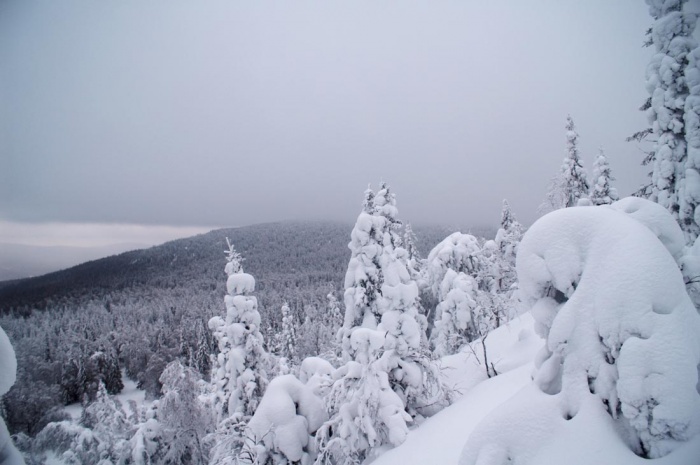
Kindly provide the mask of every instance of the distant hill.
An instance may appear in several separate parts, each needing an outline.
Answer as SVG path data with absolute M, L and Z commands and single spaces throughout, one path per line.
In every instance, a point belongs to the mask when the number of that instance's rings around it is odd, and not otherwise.
M 33 278 L 0 283 L 0 311 L 5 312 L 12 308 L 27 310 L 44 308 L 57 305 L 76 305 L 88 300 L 101 300 L 104 296 L 127 291 L 130 295 L 147 293 L 152 289 L 188 289 L 193 293 L 204 293 L 223 301 L 225 278 L 224 273 L 226 237 L 230 238 L 239 252 L 245 257 L 244 268 L 256 277 L 261 305 L 277 305 L 283 300 L 299 299 L 319 286 L 341 289 L 350 254 L 348 246 L 352 224 L 321 222 L 280 222 L 230 229 L 221 229 L 142 250 L 135 250 L 81 264 L 68 269 Z M 425 257 L 431 248 L 452 231 L 442 226 L 415 226 L 419 249 Z M 314 295 L 312 300 L 318 300 L 322 297 Z
M 34 246 L 21 244 L 0 243 L 0 281 L 20 279 L 39 276 L 52 272 L 72 267 L 81 263 L 133 250 L 144 248 L 148 245 L 135 243 L 123 243 L 97 247 Z

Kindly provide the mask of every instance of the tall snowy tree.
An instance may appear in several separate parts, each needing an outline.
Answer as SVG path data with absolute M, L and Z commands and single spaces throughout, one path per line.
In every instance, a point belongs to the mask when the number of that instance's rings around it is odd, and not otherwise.
M 698 100 L 700 91 L 697 87 L 697 72 L 691 69 L 690 59 L 698 45 L 692 35 L 697 23 L 697 14 L 682 11 L 687 0 L 647 0 L 650 14 L 655 20 L 649 40 L 655 52 L 647 68 L 646 85 L 650 98 L 646 111 L 655 140 L 649 160 L 652 165 L 649 198 L 668 209 L 683 229 L 688 243 L 692 243 L 700 231 L 695 215 L 695 209 L 700 199 L 700 177 L 695 152 L 692 160 L 687 157 L 689 141 L 695 151 L 700 144 L 697 140 L 697 111 L 700 107 Z M 688 99 L 690 91 L 688 77 L 694 89 L 694 98 Z M 693 58 L 693 65 L 697 70 L 697 61 Z
M 375 217 L 374 192 L 368 188 L 364 194 L 363 208 L 352 231 L 350 244 L 351 256 L 345 279 L 345 287 L 344 300 L 346 310 L 341 335 L 343 357 L 346 361 L 352 359 L 350 342 L 350 338 L 353 328 L 362 326 L 376 328 L 381 314 L 377 306 L 383 277 L 380 271 L 379 254 L 381 250 L 383 239 L 383 233 L 375 224 Z
M 219 422 L 231 417 L 235 421 L 244 421 L 252 416 L 268 383 L 267 371 L 269 359 L 260 330 L 260 315 L 257 309 L 257 299 L 251 295 L 255 288 L 255 279 L 249 274 L 243 272 L 242 258 L 227 239 L 228 247 L 225 271 L 228 276 L 227 283 L 227 294 L 224 300 L 227 311 L 226 319 L 216 316 L 209 321 L 209 326 L 218 345 L 219 353 L 212 371 L 212 381 L 214 393 L 213 405 Z
M 616 180 L 612 176 L 610 167 L 606 156 L 601 146 L 598 155 L 594 162 L 592 170 L 592 183 L 590 193 L 590 199 L 593 205 L 605 205 L 610 204 L 619 199 L 617 190 L 611 186 L 611 181 Z
M 407 423 L 411 418 L 410 414 L 427 413 L 430 408 L 437 410 L 449 401 L 448 391 L 443 385 L 436 367 L 422 352 L 421 342 L 425 337 L 418 321 L 418 288 L 408 268 L 408 252 L 404 249 L 399 235 L 400 223 L 394 195 L 386 184 L 382 184 L 376 195 L 370 190 L 366 192 L 362 211 L 352 232 L 349 247 L 352 253 L 345 281 L 345 298 L 346 314 L 342 331 L 343 355 L 347 363 L 334 383 L 328 400 L 329 420 L 319 433 L 320 457 L 324 463 L 341 463 L 364 460 L 373 449 L 387 443 L 398 445 L 406 438 Z
M 501 226 L 498 231 L 495 238 L 495 243 L 499 252 L 499 269 L 496 277 L 497 281 L 498 292 L 504 296 L 503 302 L 512 307 L 517 279 L 515 269 L 516 258 L 519 245 L 523 235 L 523 227 L 517 220 L 511 210 L 509 203 L 504 198 L 501 219 Z
M 565 198 L 565 207 L 569 207 L 576 206 L 579 199 L 587 197 L 589 191 L 589 187 L 585 172 L 580 157 L 578 146 L 578 137 L 573 120 L 570 115 L 567 118 L 566 128 L 567 154 L 562 165 L 562 182 Z

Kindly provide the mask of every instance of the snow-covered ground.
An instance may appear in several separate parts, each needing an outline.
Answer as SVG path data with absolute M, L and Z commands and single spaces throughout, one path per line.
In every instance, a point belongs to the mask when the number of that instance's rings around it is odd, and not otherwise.
M 700 437 L 696 437 L 665 457 L 652 460 L 641 458 L 632 453 L 615 429 L 614 424 L 601 405 L 581 410 L 581 414 L 568 421 L 563 418 L 558 410 L 541 408 L 553 398 L 535 388 L 531 377 L 535 355 L 543 345 L 543 340 L 535 334 L 533 317 L 527 313 L 490 333 L 486 340 L 488 360 L 493 360 L 499 375 L 491 379 L 487 378 L 483 367 L 476 359 L 484 361 L 480 342 L 472 343 L 473 352 L 469 349 L 443 359 L 451 383 L 462 391 L 461 397 L 453 404 L 410 431 L 406 441 L 398 447 L 384 452 L 371 464 L 376 465 L 390 465 L 459 464 L 465 445 L 479 423 L 491 416 L 497 417 L 501 406 L 503 412 L 513 412 L 512 405 L 517 403 L 519 412 L 532 417 L 531 431 L 518 431 L 526 444 L 530 435 L 538 436 L 543 432 L 549 435 L 545 445 L 527 456 L 519 456 L 515 462 L 502 462 L 499 457 L 483 457 L 485 465 L 498 465 L 509 463 L 587 465 L 591 463 L 625 465 L 700 465 Z M 501 428 L 509 428 L 507 423 L 501 423 Z
M 457 354 L 445 357 L 443 363 L 450 384 L 459 390 L 462 395 L 454 404 L 435 415 L 410 432 L 406 441 L 398 447 L 385 452 L 374 461 L 373 465 L 422 465 L 430 463 L 441 464 L 457 464 L 463 447 L 471 432 L 484 417 L 531 382 L 532 362 L 544 341 L 534 333 L 532 316 L 528 313 L 491 332 L 486 339 L 488 362 L 493 362 L 499 375 L 488 380 L 483 364 L 483 351 L 480 342 L 473 342 L 470 347 Z

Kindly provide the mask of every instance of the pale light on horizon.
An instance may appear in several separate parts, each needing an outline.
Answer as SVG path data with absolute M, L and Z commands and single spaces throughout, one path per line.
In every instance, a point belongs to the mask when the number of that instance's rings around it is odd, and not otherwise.
M 173 240 L 208 232 L 220 227 L 155 225 L 115 223 L 78 223 L 58 222 L 38 223 L 20 222 L 0 220 L 0 243 L 46 247 L 56 246 L 69 247 L 100 247 L 121 244 L 132 244 L 141 247 L 158 245 Z

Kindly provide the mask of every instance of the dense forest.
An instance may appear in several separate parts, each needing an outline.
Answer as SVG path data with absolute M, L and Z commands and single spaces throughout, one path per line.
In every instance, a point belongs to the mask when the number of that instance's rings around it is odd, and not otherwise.
M 309 314 L 327 308 L 329 292 L 342 299 L 342 283 L 350 252 L 347 245 L 351 225 L 319 222 L 284 222 L 221 230 L 91 262 L 36 278 L 0 283 L 0 323 L 7 332 L 18 355 L 18 382 L 2 400 L 10 432 L 34 434 L 60 413 L 60 405 L 94 399 L 100 379 L 104 381 L 109 393 L 118 393 L 122 385 L 119 374 L 122 369 L 154 398 L 161 394 L 160 376 L 166 365 L 179 357 L 206 377 L 210 373 L 209 354 L 215 352 L 207 322 L 213 316 L 223 312 L 222 296 L 226 293 L 224 249 L 228 237 L 245 257 L 246 269 L 256 276 L 258 300 L 266 341 L 274 342 L 282 327 L 281 305 L 287 303 L 302 340 L 308 340 L 310 328 L 303 324 Z M 436 226 L 416 227 L 418 248 L 428 250 L 446 235 L 447 228 Z M 318 348 L 302 345 L 299 355 L 302 359 Z

